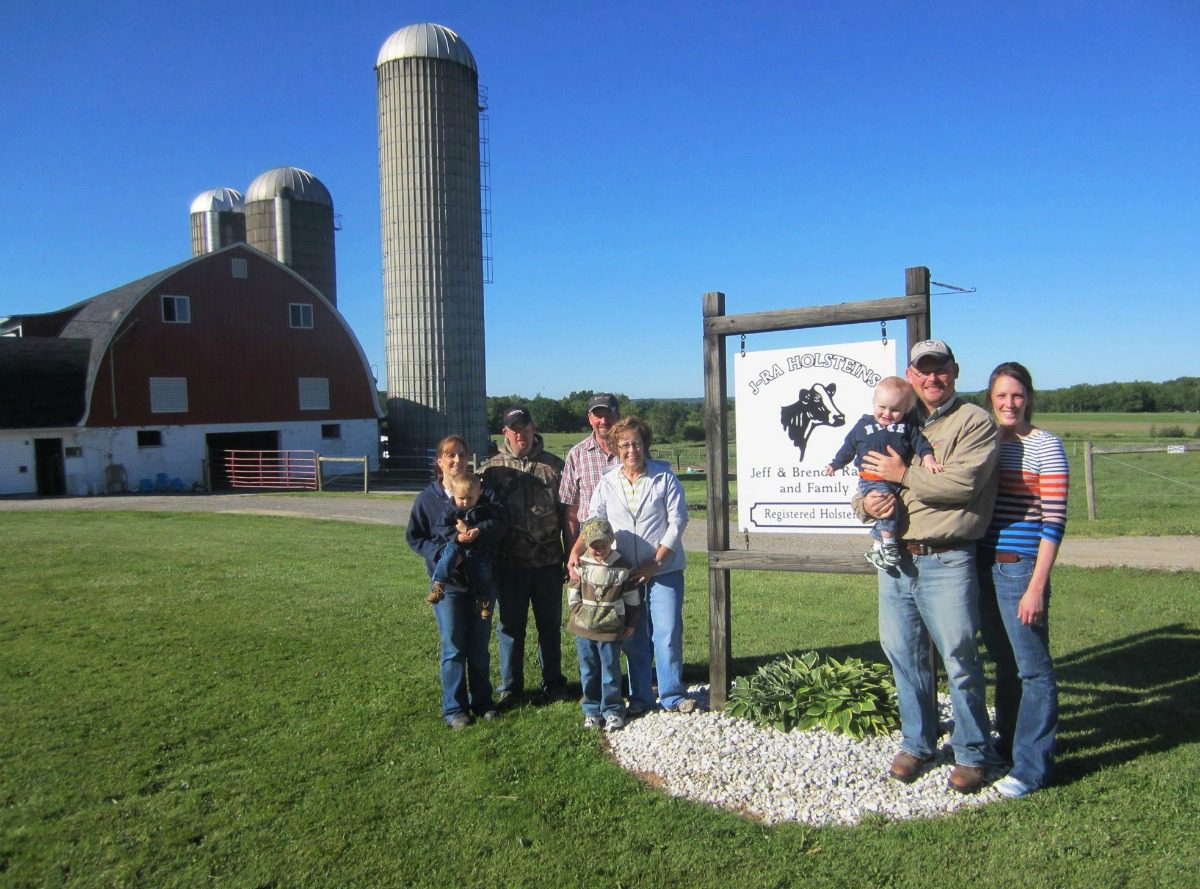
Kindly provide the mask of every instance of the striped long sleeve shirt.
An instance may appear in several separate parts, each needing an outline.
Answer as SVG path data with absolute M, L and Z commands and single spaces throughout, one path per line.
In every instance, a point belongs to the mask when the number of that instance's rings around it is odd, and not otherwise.
M 1065 531 L 1069 477 L 1069 466 L 1062 443 L 1059 439 L 1045 430 L 1035 429 L 1029 436 L 1001 442 L 999 488 L 992 520 L 986 536 L 980 546 L 1036 557 L 1041 539 L 1061 542 Z

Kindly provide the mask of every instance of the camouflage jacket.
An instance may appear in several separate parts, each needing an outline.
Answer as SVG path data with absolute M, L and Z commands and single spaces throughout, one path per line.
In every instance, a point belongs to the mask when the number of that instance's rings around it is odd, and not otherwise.
M 484 483 L 490 486 L 504 508 L 508 526 L 507 535 L 499 547 L 499 559 L 502 565 L 525 568 L 544 567 L 564 563 L 562 514 L 559 490 L 564 463 L 562 459 L 544 450 L 542 436 L 536 435 L 531 453 L 523 457 L 515 457 L 505 440 L 498 454 L 484 463 L 481 470 Z

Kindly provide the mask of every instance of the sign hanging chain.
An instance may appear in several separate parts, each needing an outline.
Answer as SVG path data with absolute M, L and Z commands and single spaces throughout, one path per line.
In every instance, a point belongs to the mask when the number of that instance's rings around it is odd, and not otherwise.
M 887 330 L 886 325 L 886 320 L 881 320 L 881 331 L 882 343 L 885 347 L 888 342 Z

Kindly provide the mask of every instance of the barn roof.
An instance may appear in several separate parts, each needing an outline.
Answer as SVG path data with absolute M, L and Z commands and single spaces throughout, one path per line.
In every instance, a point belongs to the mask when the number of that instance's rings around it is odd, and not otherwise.
M 192 264 L 209 262 L 221 254 L 243 252 L 256 255 L 300 283 L 315 299 L 329 304 L 327 298 L 295 271 L 266 254 L 240 241 L 214 252 L 195 257 L 54 312 L 37 315 L 15 315 L 3 321 L 0 333 L 21 330 L 24 336 L 0 336 L 0 429 L 74 426 L 86 422 L 90 397 L 103 357 L 115 339 L 125 334 L 123 327 L 137 304 L 163 280 Z M 357 339 L 341 314 L 330 304 L 331 311 L 354 345 L 365 374 L 369 375 L 369 365 Z
M 81 421 L 85 406 L 85 388 L 91 344 L 88 340 L 58 337 L 26 337 L 0 336 L 0 429 L 69 427 Z

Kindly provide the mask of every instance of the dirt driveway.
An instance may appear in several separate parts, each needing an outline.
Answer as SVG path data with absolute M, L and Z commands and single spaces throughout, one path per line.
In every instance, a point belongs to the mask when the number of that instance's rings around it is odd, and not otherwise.
M 402 529 L 407 523 L 413 495 L 399 493 L 345 494 L 322 496 L 255 493 L 229 493 L 208 495 L 130 495 L 28 499 L 0 499 L 0 511 L 138 510 L 271 515 L 390 525 Z M 1087 538 L 1072 537 L 1068 531 L 1058 562 L 1083 567 L 1129 567 L 1175 571 L 1200 571 L 1200 538 L 1187 536 L 1153 537 Z M 852 535 L 776 535 L 764 534 L 751 537 L 750 549 L 771 552 L 814 550 L 832 554 L 851 554 L 863 549 L 863 539 Z M 690 523 L 684 538 L 687 549 L 694 552 L 706 549 L 706 524 L 701 514 Z M 734 533 L 731 546 L 742 549 L 745 540 Z

